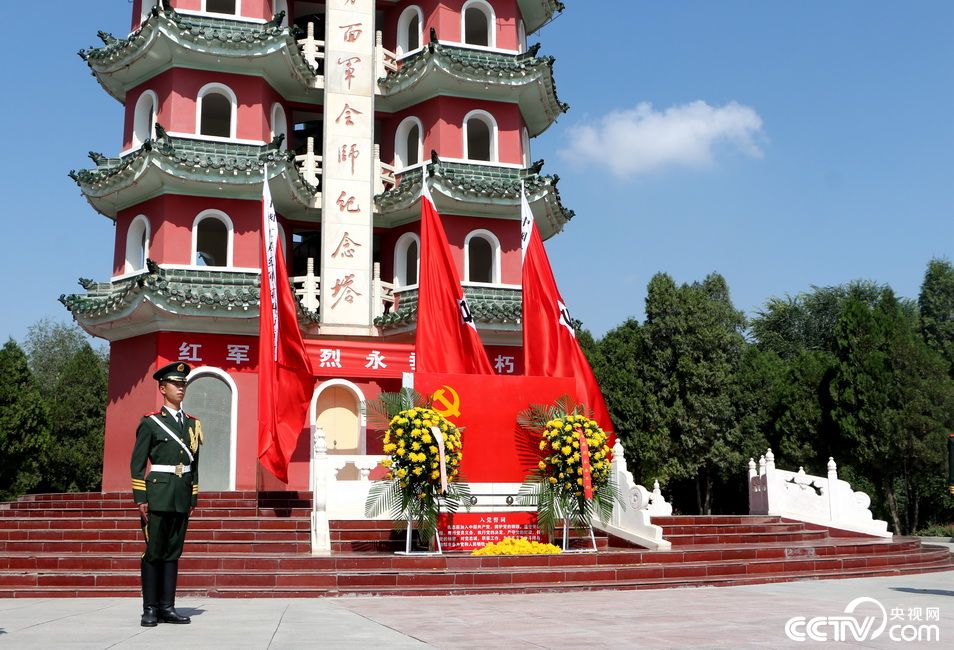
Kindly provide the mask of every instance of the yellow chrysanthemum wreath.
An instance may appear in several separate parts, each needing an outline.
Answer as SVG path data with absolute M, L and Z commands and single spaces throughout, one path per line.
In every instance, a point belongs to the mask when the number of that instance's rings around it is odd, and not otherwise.
M 415 391 L 406 388 L 397 393 L 381 393 L 378 402 L 368 403 L 369 427 L 384 430 L 383 451 L 390 456 L 381 463 L 389 469 L 382 480 L 376 482 L 370 490 L 365 509 L 367 517 L 375 517 L 386 513 L 395 520 L 416 522 L 420 538 L 424 541 L 430 540 L 436 530 L 438 517 L 442 509 L 452 515 L 463 503 L 468 510 L 470 506 L 470 494 L 468 486 L 462 481 L 459 473 L 462 459 L 462 445 L 461 430 L 431 407 L 430 401 Z M 444 490 L 440 468 L 440 446 L 435 436 L 439 434 L 443 442 L 445 473 L 448 487 Z
M 439 494 L 443 493 L 441 481 L 439 447 L 432 428 L 437 426 L 443 439 L 446 477 L 449 482 L 458 476 L 461 459 L 461 436 L 457 427 L 431 408 L 416 407 L 398 412 L 391 420 L 384 436 L 384 452 L 392 456 L 381 463 L 390 469 L 384 479 L 389 480 L 398 479 L 402 488 L 408 488 L 422 500 L 428 491 L 433 489 Z
M 545 474 L 548 482 L 578 497 L 583 495 L 584 485 L 581 444 L 577 427 L 582 430 L 588 447 L 591 484 L 594 492 L 606 484 L 609 478 L 610 468 L 608 437 L 595 421 L 581 415 L 568 414 L 562 417 L 555 417 L 546 423 L 538 446 L 544 457 L 539 462 L 539 470 Z
M 518 424 L 531 438 L 541 455 L 537 468 L 528 476 L 520 491 L 521 504 L 536 506 L 539 526 L 545 534 L 552 535 L 558 521 L 567 520 L 576 528 L 590 527 L 594 513 L 607 522 L 611 516 L 614 502 L 622 503 L 618 489 L 611 477 L 611 463 L 608 436 L 595 421 L 587 417 L 585 407 L 574 404 L 568 396 L 563 396 L 551 405 L 533 405 L 518 416 Z M 587 499 L 583 466 L 585 452 L 588 456 L 591 494 Z M 583 439 L 587 445 L 584 453 Z
M 551 554 L 559 554 L 563 550 L 552 544 L 542 543 L 528 540 L 525 538 L 511 538 L 507 537 L 495 543 L 491 542 L 480 548 L 472 551 L 470 555 L 477 556 L 523 555 Z

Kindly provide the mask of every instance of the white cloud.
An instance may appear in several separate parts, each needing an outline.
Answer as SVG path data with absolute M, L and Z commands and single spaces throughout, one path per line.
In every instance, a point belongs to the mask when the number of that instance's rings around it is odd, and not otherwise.
M 631 109 L 612 111 L 593 124 L 584 124 L 569 128 L 569 144 L 560 151 L 561 155 L 580 164 L 593 164 L 601 166 L 614 175 L 623 178 L 674 167 L 703 167 L 713 164 L 717 148 L 727 147 L 756 158 L 763 156 L 756 141 L 764 136 L 761 118 L 754 109 L 734 102 L 715 108 L 702 100 L 657 111 L 649 102 L 644 102 Z

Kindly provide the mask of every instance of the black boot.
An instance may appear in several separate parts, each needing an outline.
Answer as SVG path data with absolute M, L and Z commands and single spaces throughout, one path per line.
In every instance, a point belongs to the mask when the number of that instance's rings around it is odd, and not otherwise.
M 158 620 L 163 623 L 180 624 L 189 624 L 191 621 L 190 617 L 182 616 L 176 612 L 174 607 L 178 567 L 178 561 L 163 562 L 162 588 L 158 611 Z
M 141 577 L 143 596 L 143 613 L 141 619 L 141 626 L 146 627 L 155 627 L 158 623 L 158 619 L 157 615 L 158 609 L 159 568 L 156 564 L 141 560 Z

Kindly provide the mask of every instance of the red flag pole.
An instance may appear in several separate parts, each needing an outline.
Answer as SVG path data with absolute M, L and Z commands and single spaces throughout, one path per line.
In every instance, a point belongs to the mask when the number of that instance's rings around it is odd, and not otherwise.
M 263 197 L 262 261 L 260 297 L 258 453 L 261 464 L 280 480 L 287 483 L 289 462 L 305 423 L 314 383 L 314 379 L 297 320 L 297 307 L 288 282 L 282 247 L 278 240 L 277 216 L 271 198 L 266 166 L 264 174 Z

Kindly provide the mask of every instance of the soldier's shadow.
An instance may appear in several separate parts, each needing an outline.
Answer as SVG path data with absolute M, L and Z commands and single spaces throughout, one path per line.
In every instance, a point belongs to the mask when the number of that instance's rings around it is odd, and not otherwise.
M 891 587 L 890 590 L 907 593 L 944 596 L 954 596 L 954 591 L 950 590 L 917 588 L 903 587 Z
M 201 607 L 185 607 L 176 605 L 175 609 L 180 615 L 187 616 L 191 618 L 204 614 L 206 610 Z

